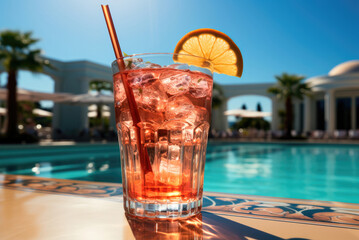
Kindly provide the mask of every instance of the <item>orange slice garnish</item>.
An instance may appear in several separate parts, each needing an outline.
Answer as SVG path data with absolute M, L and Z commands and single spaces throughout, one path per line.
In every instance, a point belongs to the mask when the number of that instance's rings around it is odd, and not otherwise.
M 186 34 L 177 44 L 174 53 L 174 60 L 178 62 L 190 64 L 201 67 L 207 67 L 215 72 L 233 76 L 241 77 L 243 70 L 243 60 L 242 55 L 239 49 L 232 39 L 222 32 L 212 29 L 197 29 Z M 187 55 L 180 55 L 185 54 Z

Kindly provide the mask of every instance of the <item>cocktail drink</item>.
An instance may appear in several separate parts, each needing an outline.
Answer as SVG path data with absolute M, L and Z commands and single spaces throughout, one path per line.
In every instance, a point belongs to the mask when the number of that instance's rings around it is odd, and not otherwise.
M 173 54 L 146 54 L 123 57 L 108 5 L 101 5 L 116 58 L 112 65 L 114 80 L 115 110 L 121 156 L 124 203 L 125 212 L 133 216 L 157 219 L 173 219 L 189 217 L 199 213 L 202 207 L 203 179 L 208 132 L 210 124 L 212 91 L 213 83 L 212 73 L 216 72 L 232 76 L 241 77 L 243 69 L 243 59 L 239 49 L 232 39 L 225 34 L 213 29 L 197 29 L 186 34 L 177 44 Z
M 118 130 L 121 156 L 124 199 L 124 207 L 126 212 L 131 215 L 150 218 L 179 218 L 188 217 L 196 214 L 202 209 L 203 179 L 208 132 L 210 124 L 213 78 L 210 70 L 185 64 L 178 64 L 173 61 L 174 54 L 142 54 L 123 58 L 125 69 L 120 71 L 118 67 L 118 60 L 113 63 L 116 121 Z M 124 79 L 125 77 L 133 93 L 140 119 L 136 127 L 131 115 L 131 108 L 125 90 Z

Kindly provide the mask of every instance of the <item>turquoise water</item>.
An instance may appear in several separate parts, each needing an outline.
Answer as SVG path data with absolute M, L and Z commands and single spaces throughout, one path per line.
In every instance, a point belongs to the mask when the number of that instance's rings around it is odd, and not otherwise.
M 242 143 L 210 143 L 207 150 L 207 160 L 205 170 L 205 191 L 209 191 L 266 196 L 359 203 L 359 145 L 280 144 Z M 45 177 L 80 180 L 111 182 L 121 182 L 120 159 L 117 144 L 86 144 L 73 146 L 21 147 L 0 146 L 0 173 L 30 175 Z

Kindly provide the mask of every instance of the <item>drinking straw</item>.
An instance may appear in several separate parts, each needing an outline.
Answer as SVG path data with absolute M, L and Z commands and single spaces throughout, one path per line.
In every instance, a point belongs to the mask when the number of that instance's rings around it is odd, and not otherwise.
M 144 148 L 143 144 L 141 144 L 141 138 L 140 129 L 138 125 L 141 121 L 140 116 L 138 110 L 137 104 L 134 97 L 133 92 L 127 80 L 127 76 L 122 72 L 125 70 L 125 66 L 122 53 L 117 36 L 111 15 L 110 10 L 108 5 L 101 5 L 104 15 L 107 26 L 114 51 L 119 68 L 129 106 L 130 111 L 133 122 L 133 125 L 135 128 L 137 142 L 137 146 L 139 151 L 139 155 L 144 174 L 152 171 L 151 165 L 149 159 L 147 152 Z

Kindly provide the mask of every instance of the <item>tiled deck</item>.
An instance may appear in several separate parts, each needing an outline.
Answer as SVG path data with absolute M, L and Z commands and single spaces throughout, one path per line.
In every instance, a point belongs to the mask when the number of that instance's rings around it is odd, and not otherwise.
M 120 184 L 87 182 L 11 175 L 0 175 L 0 240 L 17 239 L 25 240 L 30 239 L 42 240 L 63 239 L 101 239 L 105 240 L 120 239 L 238 239 L 254 240 L 307 239 L 344 240 L 359 239 L 359 205 L 331 202 L 288 199 L 214 193 L 205 193 L 204 207 L 200 216 L 183 221 L 168 222 L 168 221 L 149 222 L 126 218 L 123 211 L 122 200 L 122 189 Z

